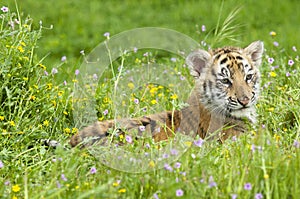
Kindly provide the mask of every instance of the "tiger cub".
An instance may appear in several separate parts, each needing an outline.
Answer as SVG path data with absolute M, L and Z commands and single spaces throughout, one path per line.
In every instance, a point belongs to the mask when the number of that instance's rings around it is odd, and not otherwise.
M 188 106 L 180 110 L 168 111 L 146 116 L 140 118 L 109 120 L 100 122 L 96 122 L 92 125 L 84 128 L 78 133 L 71 138 L 70 143 L 73 147 L 77 145 L 87 138 L 90 140 L 82 146 L 91 145 L 97 141 L 107 139 L 110 129 L 114 129 L 119 133 L 127 134 L 125 132 L 135 129 L 140 133 L 147 130 L 156 142 L 173 137 L 176 132 L 186 133 L 193 132 L 195 136 L 197 134 L 203 139 L 209 137 L 212 139 L 216 139 L 222 142 L 231 136 L 238 135 L 246 131 L 246 123 L 255 123 L 256 117 L 255 105 L 259 95 L 259 90 L 260 78 L 259 67 L 262 61 L 262 56 L 264 49 L 263 42 L 256 41 L 244 48 L 234 47 L 225 47 L 208 51 L 200 49 L 189 54 L 185 60 L 190 69 L 190 73 L 195 79 L 195 86 L 187 102 Z

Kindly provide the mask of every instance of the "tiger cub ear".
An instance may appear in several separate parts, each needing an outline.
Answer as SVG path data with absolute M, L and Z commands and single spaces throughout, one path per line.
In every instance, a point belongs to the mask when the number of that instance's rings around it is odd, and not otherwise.
M 245 48 L 244 47 L 244 52 L 250 57 L 253 62 L 256 67 L 257 65 L 257 67 L 261 65 L 263 52 L 264 52 L 264 45 L 262 41 L 254 41 L 256 42 L 252 42 L 250 45 Z
M 199 49 L 195 51 L 194 51 L 187 56 L 186 61 L 187 65 L 189 66 L 190 72 L 190 73 L 193 77 L 198 78 L 203 70 L 203 69 L 207 64 L 210 61 L 211 57 L 211 56 L 207 51 Z

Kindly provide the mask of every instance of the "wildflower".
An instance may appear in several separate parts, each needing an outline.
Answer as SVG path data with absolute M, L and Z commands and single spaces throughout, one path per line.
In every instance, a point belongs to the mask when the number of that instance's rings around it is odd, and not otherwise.
M 44 126 L 48 127 L 49 125 L 49 121 L 47 120 L 46 119 L 43 123 Z
M 25 81 L 28 81 L 28 77 L 23 77 L 24 82 Z
M 174 168 L 179 169 L 181 167 L 181 163 L 180 162 L 176 162 L 174 165 Z
M 170 157 L 169 156 L 169 155 L 165 153 L 161 156 L 165 159 Z
M 122 180 L 117 180 L 117 181 L 113 183 L 114 188 L 115 187 L 119 186 L 119 185 L 121 181 Z
M 298 49 L 294 46 L 293 45 L 292 50 L 296 52 L 297 50 Z
M 194 146 L 195 145 L 199 147 L 203 147 L 202 146 L 204 142 L 204 140 L 200 138 L 198 139 L 200 140 L 195 140 L 194 142 Z
M 156 194 L 158 193 L 154 193 L 153 196 L 154 199 L 159 199 L 158 195 Z
M 9 122 L 10 126 L 16 126 L 14 121 L 11 121 Z
M 201 27 L 202 32 L 205 32 L 206 31 L 206 27 L 207 26 L 203 25 Z
M 156 103 L 157 105 L 157 100 L 153 99 L 152 101 L 151 99 L 151 104 L 155 105 Z
M 130 84 L 129 82 L 127 86 L 131 89 L 134 89 L 135 86 L 134 85 L 131 81 Z
M 72 127 L 72 132 L 73 134 L 78 133 L 78 129 L 74 127 L 73 129 Z
M 9 184 L 10 186 L 10 181 L 8 180 L 4 182 L 4 185 L 8 186 Z
M 0 160 L 0 168 L 1 170 L 4 166 L 3 162 Z
M 52 68 L 52 72 L 51 70 L 52 75 L 59 73 L 58 72 L 57 68 Z
M 94 167 L 93 166 L 90 170 L 90 174 L 95 174 L 97 171 L 98 170 Z
M 184 191 L 182 189 L 178 189 L 177 191 L 176 189 L 176 196 L 179 197 L 180 197 L 184 195 Z
M 81 49 L 80 54 L 84 56 L 85 54 L 84 50 L 82 50 Z
M 61 185 L 59 181 L 56 181 L 56 184 L 57 188 L 61 188 Z
M 294 65 L 294 61 L 293 60 L 289 60 L 288 63 L 289 67 L 290 66 Z
M 147 52 L 143 54 L 144 57 L 148 57 L 149 53 Z
M 2 12 L 5 13 L 9 11 L 8 7 L 4 6 L 2 6 L 1 9 Z
M 288 77 L 292 75 L 288 72 L 286 72 L 286 77 Z
M 4 116 L 0 116 L 0 121 L 3 121 L 4 120 Z
M 135 98 L 134 101 L 135 104 L 139 104 L 139 99 Z
M 212 188 L 217 186 L 217 183 L 214 181 L 213 176 L 210 176 L 209 181 L 209 187 Z
M 279 43 L 275 41 L 274 40 L 273 44 L 275 47 L 279 46 Z
M 77 76 L 80 72 L 77 68 L 75 71 L 75 75 Z
M 67 181 L 67 179 L 64 174 L 61 174 L 61 178 L 63 181 Z
M 278 75 L 276 73 L 272 71 L 271 73 L 270 71 L 269 75 L 272 77 L 276 77 Z
M 275 31 L 271 31 L 269 34 L 274 37 L 275 35 L 276 37 L 276 32 Z
M 149 166 L 153 168 L 154 166 L 155 168 L 155 164 L 153 160 L 152 159 L 149 163 Z
M 122 189 L 121 189 L 117 192 L 120 193 L 125 193 L 126 191 L 126 189 L 124 188 Z
M 110 33 L 108 32 L 106 32 L 102 35 L 108 39 L 110 38 Z
M 264 196 L 260 193 L 256 193 L 258 194 L 255 194 L 255 199 L 262 199 L 263 197 Z
M 173 94 L 170 98 L 174 100 L 178 98 L 179 97 L 175 94 Z
M 173 170 L 173 169 L 169 164 L 165 163 L 164 165 L 164 169 L 169 171 L 172 172 Z
M 131 136 L 127 135 L 126 134 L 125 139 L 128 143 L 132 143 L 132 139 Z
M 299 148 L 300 147 L 300 143 L 296 140 L 294 140 L 293 146 L 297 148 Z
M 269 179 L 269 175 L 267 174 L 265 174 L 264 177 L 264 179 Z
M 170 151 L 171 155 L 178 155 L 178 150 L 174 149 L 171 149 Z
M 45 69 L 44 74 L 46 76 L 48 76 L 48 73 Z
M 145 126 L 139 126 L 139 130 L 143 132 L 145 131 Z
M 66 80 L 65 79 L 63 83 L 66 87 L 67 84 Z
M 231 194 L 231 199 L 236 199 L 237 198 L 237 194 Z
M 250 189 L 251 191 L 252 187 L 251 183 L 247 183 L 244 185 L 244 189 L 249 191 Z
M 16 185 L 12 186 L 12 191 L 15 192 L 19 192 L 21 188 L 20 187 L 19 185 Z
M 22 46 L 18 46 L 18 48 L 16 49 L 20 50 L 18 51 L 22 53 L 25 52 L 25 51 Z
M 271 65 L 274 61 L 274 58 L 270 57 L 269 59 L 268 57 L 268 61 Z
M 103 112 L 103 114 L 104 116 L 108 114 L 108 110 L 106 108 Z
M 177 59 L 173 57 L 169 60 L 171 60 L 171 62 L 176 62 L 177 60 Z
M 99 79 L 98 78 L 97 74 L 93 74 L 93 79 L 95 80 Z
M 62 56 L 61 59 L 62 62 L 64 62 L 68 59 L 67 58 L 66 56 Z

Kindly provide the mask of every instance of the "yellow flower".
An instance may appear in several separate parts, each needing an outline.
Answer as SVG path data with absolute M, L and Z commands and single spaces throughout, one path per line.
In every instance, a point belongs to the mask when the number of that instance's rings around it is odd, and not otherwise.
M 35 99 L 36 101 L 36 97 L 33 95 L 29 98 L 34 101 Z
M 153 168 L 154 166 L 155 168 L 155 164 L 153 160 L 152 159 L 149 163 L 149 166 Z
M 266 173 L 264 176 L 264 179 L 268 179 L 269 177 L 268 173 L 267 175 Z
M 71 132 L 70 128 L 65 128 L 64 131 L 66 133 L 70 133 Z
M 275 31 L 271 31 L 270 34 L 270 35 L 274 37 L 275 35 L 276 37 L 276 32 Z
M 270 107 L 268 110 L 269 112 L 273 112 L 274 111 L 274 107 Z
M 170 98 L 174 100 L 178 98 L 179 97 L 175 94 L 173 94 Z
M 273 71 L 269 73 L 271 77 L 276 77 L 278 75 Z
M 25 51 L 22 46 L 18 46 L 18 48 L 17 49 L 22 53 Z
M 77 133 L 78 131 L 78 129 L 76 128 L 72 128 L 72 133 Z
M 149 90 L 151 91 L 149 91 L 152 96 L 158 91 L 158 88 L 156 87 L 154 87 Z
M 23 77 L 24 82 L 25 81 L 28 81 L 28 77 Z
M 135 62 L 136 64 L 141 63 L 141 59 L 140 61 L 137 57 L 135 60 Z
M 189 147 L 191 147 L 192 143 L 193 142 L 187 141 L 184 143 Z
M 20 42 L 21 45 L 25 47 L 26 46 L 25 42 Z
M 52 103 L 54 107 L 56 107 L 56 103 L 57 104 L 55 100 L 52 100 L 51 103 Z
M 17 199 L 17 197 L 15 196 L 13 196 L 12 199 Z
M 117 182 L 114 182 L 113 185 L 115 187 L 119 185 L 119 184 L 118 180 Z
M 129 83 L 128 84 L 127 86 L 131 89 L 134 89 L 135 85 L 131 82 Z
M 63 111 L 63 114 L 68 115 L 68 112 L 67 111 Z
M 20 187 L 19 185 L 16 185 L 12 186 L 12 191 L 15 192 L 19 192 L 21 188 Z
M 3 121 L 4 120 L 4 116 L 0 116 L 0 120 Z
M 79 81 L 77 79 L 73 79 L 72 81 L 73 83 L 77 83 Z
M 9 122 L 10 126 L 16 126 L 14 121 L 11 121 Z
M 39 64 L 40 67 L 44 70 L 46 70 L 46 66 L 42 64 Z
M 43 123 L 44 126 L 48 127 L 49 125 L 49 121 L 47 120 L 46 119 Z
M 58 96 L 62 96 L 64 93 L 64 91 L 59 91 L 58 94 Z
M 154 98 L 154 100 L 151 100 L 151 104 L 154 104 L 152 105 L 157 104 L 157 102 Z
M 48 83 L 47 86 L 48 91 L 49 90 L 52 89 L 52 85 L 53 87 L 52 83 Z
M 124 188 L 122 189 L 121 189 L 117 192 L 121 193 L 125 193 L 126 191 L 126 189 Z

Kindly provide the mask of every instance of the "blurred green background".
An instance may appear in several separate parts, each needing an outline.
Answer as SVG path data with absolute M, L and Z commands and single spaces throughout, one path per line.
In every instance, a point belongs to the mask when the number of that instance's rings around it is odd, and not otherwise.
M 235 23 L 243 25 L 237 29 L 239 43 L 225 40 L 216 46 L 231 45 L 245 45 L 254 40 L 264 40 L 267 48 L 273 48 L 273 41 L 279 42 L 279 48 L 284 48 L 287 52 L 294 46 L 299 45 L 300 41 L 299 35 L 300 29 L 300 5 L 298 0 L 223 0 L 208 0 L 186 1 L 172 0 L 156 1 L 146 1 L 134 0 L 124 1 L 112 0 L 108 1 L 98 0 L 90 0 L 86 1 L 80 0 L 17 0 L 18 5 L 20 12 L 24 15 L 30 15 L 34 20 L 34 27 L 38 29 L 40 19 L 45 27 L 49 27 L 53 24 L 53 29 L 45 29 L 43 32 L 43 37 L 39 43 L 38 55 L 42 57 L 49 53 L 45 61 L 46 65 L 59 63 L 62 56 L 66 56 L 70 64 L 74 64 L 79 61 L 80 51 L 85 50 L 86 54 L 106 38 L 102 35 L 107 31 L 112 36 L 123 31 L 139 27 L 161 27 L 173 29 L 185 34 L 193 38 L 197 41 L 203 40 L 207 32 L 212 31 L 216 26 L 220 15 L 222 22 L 232 10 L 241 7 Z M 15 0 L 4 0 L 4 3 L 13 10 L 15 6 Z M 206 33 L 201 33 L 201 26 L 206 25 Z M 270 31 L 274 31 L 278 34 L 274 37 L 269 36 Z M 209 44 L 209 37 L 207 41 Z

